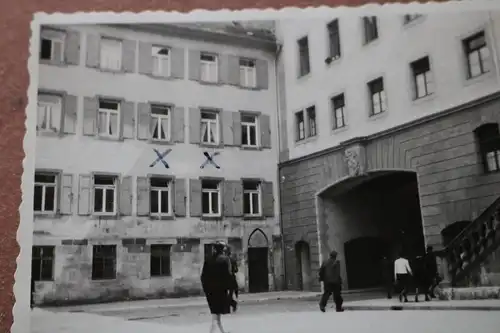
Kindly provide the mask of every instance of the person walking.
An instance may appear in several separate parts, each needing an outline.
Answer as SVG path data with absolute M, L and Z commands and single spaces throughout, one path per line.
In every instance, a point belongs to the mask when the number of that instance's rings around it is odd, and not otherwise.
M 437 264 L 436 259 L 436 255 L 434 251 L 432 246 L 427 246 L 426 253 L 424 257 L 424 261 L 425 269 L 427 277 L 429 284 L 429 288 L 428 293 L 431 298 L 436 298 L 435 289 L 439 283 L 440 278 L 438 272 Z
M 236 275 L 238 271 L 237 261 L 235 255 L 231 253 L 231 249 L 228 245 L 226 248 L 226 254 L 229 259 L 230 265 L 231 283 L 229 292 L 229 296 L 231 305 L 233 312 L 237 312 L 238 301 L 237 303 L 238 295 L 238 290 L 239 288 L 237 280 Z M 234 294 L 235 298 L 232 298 Z
M 231 280 L 229 260 L 224 253 L 225 244 L 221 242 L 216 242 L 213 247 L 213 255 L 207 257 L 202 268 L 201 280 L 202 288 L 205 294 L 210 311 L 212 315 L 212 320 L 210 329 L 210 333 L 215 333 L 217 327 L 221 333 L 227 333 L 223 328 L 221 320 L 221 315 L 230 313 L 230 309 L 229 292 L 231 284 Z
M 320 268 L 319 273 L 319 280 L 323 283 L 323 287 L 324 291 L 319 304 L 320 310 L 324 313 L 329 298 L 333 293 L 333 299 L 336 306 L 336 312 L 342 312 L 345 310 L 342 308 L 343 300 L 341 293 L 341 289 L 342 281 L 340 273 L 340 262 L 337 258 L 338 255 L 336 251 L 332 251 L 328 259 L 323 262 Z
M 409 285 L 410 278 L 413 274 L 409 262 L 401 253 L 394 263 L 394 276 L 398 287 L 399 297 L 400 302 L 405 301 L 403 302 L 408 302 L 407 296 Z

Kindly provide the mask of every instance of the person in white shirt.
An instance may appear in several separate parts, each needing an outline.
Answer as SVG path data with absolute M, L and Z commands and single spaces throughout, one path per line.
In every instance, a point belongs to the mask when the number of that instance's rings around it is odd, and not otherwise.
M 408 286 L 410 278 L 413 274 L 408 260 L 401 255 L 394 261 L 394 273 L 399 292 L 399 299 L 401 303 L 404 298 L 404 302 L 408 302 L 407 295 L 408 290 Z

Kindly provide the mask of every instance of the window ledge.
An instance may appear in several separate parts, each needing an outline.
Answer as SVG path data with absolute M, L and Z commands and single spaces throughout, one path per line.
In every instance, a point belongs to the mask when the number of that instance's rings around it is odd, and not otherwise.
M 223 148 L 223 144 L 221 143 L 214 144 L 206 143 L 201 142 L 200 144 L 199 142 L 199 147 L 206 148 Z
M 216 216 L 206 215 L 202 215 L 201 218 L 201 220 L 208 221 L 218 221 L 223 219 L 224 218 L 220 215 Z
M 338 134 L 346 131 L 350 128 L 349 127 L 348 125 L 344 125 L 344 126 L 336 128 L 333 128 L 331 132 L 332 132 L 332 135 Z
M 123 141 L 123 138 L 119 137 L 112 137 L 106 136 L 102 136 L 98 134 L 96 136 L 99 140 L 108 141 L 114 141 L 116 142 Z
M 60 131 L 61 130 L 58 130 L 55 132 L 50 131 L 42 130 L 37 129 L 37 134 L 38 136 L 51 137 L 57 137 L 61 136 Z
M 256 220 L 265 220 L 265 217 L 261 215 L 244 215 L 243 218 L 243 220 L 249 220 L 247 221 Z
M 493 79 L 495 77 L 495 73 L 492 69 L 487 72 L 474 77 L 466 77 L 465 81 L 464 82 L 464 86 L 468 86 L 476 84 L 481 82 L 484 81 Z
M 370 121 L 376 121 L 380 119 L 382 119 L 386 117 L 388 113 L 388 111 L 387 110 L 380 113 L 374 115 L 370 115 L 368 119 Z
M 326 58 L 325 57 L 325 62 L 328 68 L 330 68 L 336 65 L 337 64 L 339 64 L 342 60 L 343 59 L 341 54 L 336 57 L 334 57 L 330 55 Z
M 154 221 L 164 221 L 173 220 L 176 218 L 172 215 L 149 215 L 149 220 Z
M 116 219 L 118 218 L 118 214 L 114 213 L 110 214 L 112 213 L 107 214 L 105 213 L 91 213 L 90 216 L 95 219 L 110 219 L 108 220 Z
M 403 25 L 403 29 L 409 29 L 421 23 L 426 19 L 426 15 L 423 15 L 422 13 L 422 15 L 406 23 L 403 22 L 402 27 Z
M 299 82 L 303 81 L 307 81 L 311 76 L 312 78 L 312 73 L 311 69 L 308 73 L 301 75 L 299 74 L 297 78 L 297 79 Z
M 153 139 L 149 139 L 149 143 L 153 144 L 162 145 L 174 145 L 174 142 L 171 140 L 163 140 Z
M 34 214 L 34 216 L 38 218 L 47 219 L 60 218 L 61 216 L 61 214 L 60 213 L 52 212 L 39 212 L 35 211 Z
M 152 74 L 144 74 L 148 77 L 152 79 L 159 80 L 169 81 L 182 80 L 182 78 L 173 77 L 170 73 L 168 76 L 164 76 Z
M 224 84 L 224 83 L 217 81 L 204 81 L 200 79 L 198 80 L 197 80 L 200 84 L 204 85 L 213 86 L 223 86 Z
M 98 67 L 97 70 L 103 73 L 111 74 L 115 74 L 120 75 L 126 74 L 125 70 L 124 69 L 116 70 L 109 69 Z
M 115 278 L 105 279 L 92 279 L 92 278 L 90 279 L 91 283 L 116 283 L 117 279 L 116 276 Z
M 412 104 L 415 105 L 419 105 L 423 103 L 425 103 L 434 99 L 435 99 L 436 95 L 436 93 L 434 92 L 422 97 L 418 98 L 412 100 Z
M 241 150 L 258 151 L 263 150 L 263 148 L 259 146 L 241 146 L 240 148 Z
M 60 62 L 52 60 L 47 60 L 39 59 L 39 64 L 48 65 L 58 67 L 67 67 L 70 65 L 64 62 Z
M 150 279 L 158 280 L 169 279 L 173 279 L 172 274 L 168 275 L 150 275 Z
M 298 146 L 308 144 L 317 140 L 318 139 L 318 135 L 310 137 L 308 137 L 299 141 L 296 141 L 296 146 Z
M 373 47 L 371 46 L 376 45 L 380 43 L 380 36 L 378 36 L 378 37 L 369 41 L 364 41 L 363 43 L 363 47 Z

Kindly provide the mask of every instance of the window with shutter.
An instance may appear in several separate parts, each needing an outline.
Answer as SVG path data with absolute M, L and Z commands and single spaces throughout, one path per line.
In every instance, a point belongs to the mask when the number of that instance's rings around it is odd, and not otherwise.
M 258 147 L 257 136 L 257 116 L 252 115 L 248 115 L 242 114 L 241 117 L 241 142 L 242 146 L 249 147 Z
M 221 198 L 221 182 L 214 180 L 202 180 L 202 214 L 209 217 L 216 216 L 221 216 L 221 205 L 222 207 Z
M 38 95 L 37 126 L 38 131 L 40 132 L 59 133 L 62 124 L 61 120 L 62 114 L 62 97 L 57 95 L 51 94 L 42 94 L 42 93 Z
M 219 123 L 219 115 L 216 111 L 208 110 L 201 110 L 201 142 L 205 144 L 210 144 L 214 145 L 219 144 L 220 137 L 219 132 L 220 128 Z
M 152 139 L 156 141 L 170 141 L 170 134 L 171 108 L 167 106 L 163 105 L 151 105 L 151 111 L 150 115 L 151 119 L 151 127 L 150 131 Z
M 171 53 L 169 48 L 165 47 L 157 46 L 152 46 L 152 55 L 153 61 L 152 74 L 156 76 L 162 77 L 166 77 L 170 76 L 171 68 Z
M 243 212 L 245 216 L 262 216 L 261 188 L 260 183 L 256 181 L 243 181 Z
M 34 212 L 37 214 L 45 214 L 49 213 L 52 214 L 56 212 L 57 208 L 57 200 L 58 178 L 58 174 L 54 173 L 46 172 L 36 172 L 34 179 Z
M 244 87 L 251 88 L 252 88 L 256 87 L 257 81 L 256 68 L 256 64 L 255 60 L 242 58 L 239 62 L 240 70 L 240 85 Z
M 119 129 L 121 125 L 120 122 L 120 102 L 118 101 L 103 99 L 99 100 L 97 125 L 98 123 L 98 132 L 99 136 L 103 137 L 114 138 L 118 138 L 120 133 Z
M 200 80 L 206 82 L 218 82 L 218 59 L 217 55 L 206 53 L 200 53 Z
M 157 217 L 168 216 L 172 215 L 172 205 L 171 180 L 168 178 L 156 177 L 152 177 L 149 179 L 150 183 L 150 216 Z
M 39 56 L 40 60 L 52 62 L 63 62 L 65 45 L 66 33 L 61 31 L 46 29 L 42 29 L 41 33 L 40 46 L 40 52 Z
M 118 71 L 122 70 L 122 41 L 114 39 L 108 38 L 101 38 L 100 45 L 100 62 L 99 62 L 101 69 L 107 70 Z
M 100 175 L 96 174 L 93 178 L 93 213 L 96 215 L 115 215 L 117 210 L 117 185 L 118 177 L 110 175 Z

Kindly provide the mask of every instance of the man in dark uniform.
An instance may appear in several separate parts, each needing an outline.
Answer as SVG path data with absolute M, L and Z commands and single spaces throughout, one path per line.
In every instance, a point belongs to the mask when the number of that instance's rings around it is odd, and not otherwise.
M 429 283 L 429 294 L 431 298 L 436 298 L 434 291 L 437 286 L 439 282 L 439 277 L 436 259 L 436 255 L 434 251 L 432 246 L 428 246 L 426 249 L 426 253 L 424 257 L 425 272 L 427 276 Z
M 320 310 L 324 313 L 329 298 L 333 293 L 333 297 L 336 307 L 336 311 L 340 312 L 344 311 L 342 307 L 343 301 L 341 294 L 341 289 L 342 281 L 340 273 L 340 262 L 337 258 L 337 251 L 332 251 L 328 259 L 323 262 L 320 268 L 319 274 L 319 278 L 320 282 L 323 282 L 324 291 L 319 304 Z

